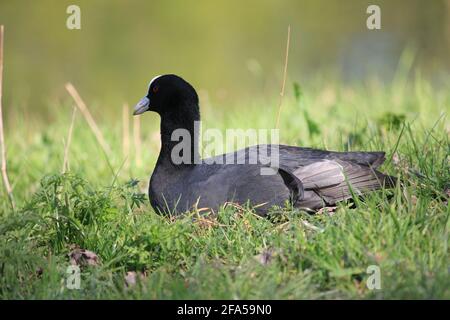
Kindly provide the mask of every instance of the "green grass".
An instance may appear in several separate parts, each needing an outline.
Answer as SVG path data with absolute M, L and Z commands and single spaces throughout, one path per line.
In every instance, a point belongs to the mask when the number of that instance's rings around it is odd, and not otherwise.
M 370 194 L 354 208 L 342 204 L 334 214 L 311 215 L 286 208 L 267 218 L 258 217 L 248 208 L 226 207 L 215 216 L 193 212 L 181 217 L 158 216 L 151 208 L 145 194 L 149 178 L 158 154 L 158 118 L 147 113 L 142 119 L 143 154 L 141 167 L 137 165 L 132 151 L 129 166 L 123 165 L 120 119 L 99 122 L 113 153 L 105 156 L 82 118 L 78 114 L 70 154 L 70 172 L 61 176 L 64 145 L 70 121 L 69 103 L 51 107 L 55 120 L 36 130 L 27 129 L 28 122 L 16 115 L 7 132 L 9 172 L 18 209 L 13 213 L 5 193 L 1 193 L 0 214 L 0 299 L 65 299 L 70 298 L 143 299 L 216 299 L 295 299 L 450 298 L 448 243 L 449 217 L 448 193 L 449 183 L 449 121 L 450 91 L 435 88 L 419 77 L 409 84 L 399 78 L 391 85 L 373 81 L 352 86 L 324 85 L 326 79 L 308 87 L 295 86 L 295 96 L 285 100 L 282 113 L 280 137 L 282 143 L 339 150 L 385 150 L 388 158 L 382 170 L 399 177 L 402 182 L 395 190 Z M 202 105 L 204 128 L 270 128 L 274 126 L 277 102 L 266 101 L 225 108 L 213 105 Z M 95 252 L 101 261 L 97 267 L 82 267 L 81 290 L 68 290 L 65 285 L 68 256 L 74 245 Z M 376 264 L 381 270 L 381 290 L 368 290 L 366 268 Z M 123 278 L 128 271 L 145 272 L 145 277 L 134 286 L 127 286 Z

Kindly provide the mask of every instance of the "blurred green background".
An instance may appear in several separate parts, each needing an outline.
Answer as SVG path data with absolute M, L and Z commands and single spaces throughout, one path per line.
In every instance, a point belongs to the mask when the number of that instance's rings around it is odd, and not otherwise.
M 164 73 L 176 73 L 190 81 L 199 91 L 203 100 L 221 107 L 232 106 L 242 101 L 272 99 L 278 95 L 282 76 L 287 28 L 291 24 L 291 46 L 288 73 L 288 81 L 299 81 L 302 85 L 315 77 L 333 74 L 342 82 L 353 83 L 376 77 L 385 82 L 392 80 L 401 54 L 408 47 L 414 54 L 413 64 L 438 86 L 448 76 L 450 64 L 450 0 L 423 1 L 419 0 L 372 1 L 358 0 L 271 1 L 267 0 L 232 1 L 139 1 L 99 0 L 93 1 L 57 0 L 0 0 L 0 21 L 5 27 L 4 105 L 7 120 L 25 114 L 34 121 L 50 122 L 55 108 L 69 97 L 64 89 L 64 83 L 71 80 L 91 108 L 104 115 L 119 115 L 123 102 L 134 103 L 146 92 L 148 82 L 153 76 Z M 382 30 L 371 31 L 366 28 L 367 8 L 370 3 L 381 6 Z M 66 25 L 66 9 L 71 3 L 81 7 L 81 30 L 67 30 Z
M 306 1 L 232 0 L 225 1 L 189 0 L 143 1 L 131 0 L 0 0 L 0 23 L 5 25 L 4 105 L 8 172 L 18 210 L 12 210 L 5 189 L 0 181 L 0 299 L 133 299 L 199 299 L 450 299 L 450 279 L 448 275 L 449 185 L 450 81 L 450 0 L 310 0 Z M 218 128 L 226 140 L 227 129 L 273 129 L 278 110 L 288 24 L 292 35 L 285 97 L 280 115 L 280 143 L 341 151 L 386 151 L 386 161 L 381 170 L 400 179 L 392 195 L 383 191 L 355 201 L 356 209 L 341 205 L 337 212 L 313 215 L 284 209 L 275 219 L 258 219 L 252 212 L 229 206 L 216 217 L 199 209 L 181 220 L 155 215 L 147 200 L 148 182 L 160 151 L 159 118 L 153 113 L 131 118 L 131 110 L 122 109 L 124 102 L 131 106 L 145 94 L 149 80 L 160 73 L 178 73 L 194 85 L 200 94 L 203 129 Z M 67 290 L 64 282 L 69 254 L 76 246 L 96 253 L 102 266 L 82 270 L 81 290 Z M 63 86 L 68 81 L 73 83 L 88 106 L 111 150 L 104 152 L 80 111 L 72 118 L 74 102 Z M 365 288 L 367 266 L 375 264 L 382 269 L 382 291 Z M 370 31 L 366 26 L 368 4 L 381 6 L 382 30 Z M 81 7 L 81 30 L 66 29 L 67 7 L 73 3 Z M 127 271 L 137 271 L 137 286 L 123 283 Z M 221 153 L 222 141 L 217 141 L 213 154 Z M 226 151 L 235 150 L 234 142 Z

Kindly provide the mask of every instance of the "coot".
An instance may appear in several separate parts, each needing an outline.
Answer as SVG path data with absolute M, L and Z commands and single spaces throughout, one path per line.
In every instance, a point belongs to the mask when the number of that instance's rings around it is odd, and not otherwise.
M 259 215 L 266 215 L 272 207 L 289 205 L 312 211 L 328 206 L 332 206 L 341 201 L 378 189 L 395 185 L 395 179 L 376 170 L 385 160 L 385 152 L 337 152 L 283 145 L 257 145 L 234 152 L 212 158 L 200 159 L 197 149 L 199 130 L 195 122 L 200 120 L 199 102 L 196 90 L 186 81 L 177 75 L 169 74 L 153 78 L 149 85 L 147 94 L 135 107 L 134 116 L 153 110 L 161 116 L 161 150 L 149 184 L 149 196 L 151 204 L 155 210 L 161 213 L 180 214 L 196 207 L 217 210 L 226 203 L 251 204 Z M 272 155 L 277 155 L 277 165 L 274 169 L 270 161 Z M 179 148 L 182 141 L 185 148 Z M 254 162 L 254 154 L 258 155 Z

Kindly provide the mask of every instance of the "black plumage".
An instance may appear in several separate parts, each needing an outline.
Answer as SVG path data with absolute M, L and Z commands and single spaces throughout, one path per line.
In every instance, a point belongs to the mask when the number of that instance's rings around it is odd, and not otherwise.
M 161 117 L 161 149 L 155 169 L 150 180 L 149 197 L 152 205 L 156 211 L 175 214 L 190 210 L 194 207 L 216 210 L 228 201 L 243 204 L 249 203 L 256 208 L 256 212 L 264 216 L 272 206 L 284 206 L 288 202 L 293 206 L 315 211 L 325 206 L 332 206 L 340 201 L 384 187 L 392 187 L 395 183 L 395 179 L 376 170 L 385 160 L 385 152 L 337 152 L 282 145 L 278 145 L 279 157 L 279 165 L 274 175 L 261 175 L 261 168 L 266 167 L 270 156 L 270 144 L 267 152 L 264 145 L 253 146 L 231 153 L 212 158 L 199 160 L 199 155 L 194 152 L 198 134 L 194 122 L 200 120 L 198 97 L 194 88 L 186 81 L 175 75 L 164 75 L 155 78 L 150 82 L 148 93 L 135 107 L 135 115 L 148 111 L 157 112 Z M 178 142 L 171 139 L 172 133 L 179 128 L 189 131 L 191 138 L 191 153 L 185 163 L 175 163 L 171 157 L 172 151 Z M 249 158 L 252 152 L 264 150 L 255 164 L 250 164 Z M 234 164 L 225 164 L 231 158 L 235 159 Z

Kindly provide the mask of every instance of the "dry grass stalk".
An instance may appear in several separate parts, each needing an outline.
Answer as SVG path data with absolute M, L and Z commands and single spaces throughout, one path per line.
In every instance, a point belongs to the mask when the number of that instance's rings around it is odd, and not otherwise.
M 130 142 L 129 123 L 129 108 L 128 104 L 124 104 L 123 107 L 123 112 L 122 116 L 123 120 L 122 131 L 122 144 L 123 154 L 125 161 L 124 165 L 126 169 L 129 165 Z
M 4 27 L 2 24 L 0 27 L 0 136 L 1 158 L 1 168 L 3 183 L 7 193 L 13 210 L 15 210 L 15 205 L 12 188 L 7 174 L 6 149 L 4 137 L 3 117 L 2 98 L 2 92 L 3 70 L 3 54 L 4 32 Z
M 286 79 L 287 73 L 288 61 L 290 42 L 290 24 L 288 27 L 287 43 L 286 47 L 285 60 L 284 68 L 282 85 L 280 93 L 280 97 L 279 101 L 278 110 L 275 128 L 279 129 L 279 123 L 281 112 L 283 98 L 284 96 Z
M 142 162 L 141 155 L 141 143 L 140 124 L 140 118 L 138 117 L 133 117 L 133 137 L 134 141 L 135 157 L 137 167 L 141 166 Z
M 96 123 L 89 110 L 84 102 L 75 88 L 71 83 L 67 83 L 65 86 L 66 89 L 75 101 L 76 105 L 89 125 L 97 140 L 106 154 L 110 154 L 111 150 L 109 146 L 104 138 L 102 133 Z
M 77 109 L 74 106 L 73 109 L 71 120 L 71 123 L 69 129 L 68 136 L 65 147 L 64 154 L 64 159 L 63 164 L 62 173 L 64 173 L 70 170 L 69 165 L 69 151 L 72 139 L 72 136 L 73 130 L 76 114 Z

